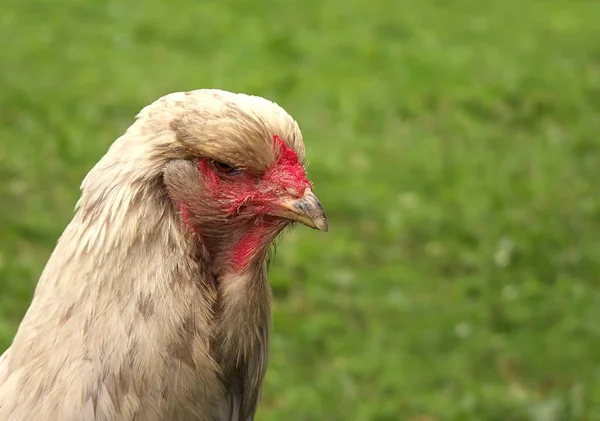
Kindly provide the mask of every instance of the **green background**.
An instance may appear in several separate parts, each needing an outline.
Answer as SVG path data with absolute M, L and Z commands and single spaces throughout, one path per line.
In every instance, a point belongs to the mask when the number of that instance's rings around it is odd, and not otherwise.
M 591 0 L 508 0 L 496 3 L 471 0 L 191 1 L 3 0 L 0 28 L 0 352 L 8 346 L 31 297 L 35 283 L 57 239 L 71 217 L 81 179 L 144 105 L 169 92 L 211 87 L 262 95 L 278 102 L 299 120 L 304 133 L 311 177 L 331 220 L 327 235 L 300 226 L 283 239 L 270 275 L 276 300 L 269 370 L 257 420 L 376 420 L 439 421 L 452 420 L 521 421 L 600 420 L 600 196 L 600 2 Z

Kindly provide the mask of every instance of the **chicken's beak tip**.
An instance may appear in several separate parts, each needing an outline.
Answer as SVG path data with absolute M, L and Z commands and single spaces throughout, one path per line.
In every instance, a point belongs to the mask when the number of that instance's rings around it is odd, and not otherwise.
M 319 230 L 324 232 L 328 232 L 328 222 L 326 218 L 323 222 L 319 221 L 319 223 L 315 224 L 316 226 L 315 228 Z
M 274 215 L 289 219 L 293 221 L 301 223 L 307 226 L 324 232 L 328 232 L 328 220 L 324 209 L 321 203 L 310 189 L 306 189 L 302 198 L 287 201 L 280 204 Z

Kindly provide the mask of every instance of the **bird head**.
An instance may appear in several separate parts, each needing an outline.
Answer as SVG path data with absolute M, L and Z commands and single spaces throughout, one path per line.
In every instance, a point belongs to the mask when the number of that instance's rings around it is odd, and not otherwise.
M 148 166 L 159 175 L 167 197 L 180 219 L 182 228 L 187 230 L 200 240 L 212 259 L 241 271 L 265 254 L 275 237 L 285 228 L 296 222 L 324 231 L 328 230 L 328 222 L 322 205 L 313 192 L 313 185 L 306 176 L 304 164 L 304 149 L 301 132 L 293 118 L 278 105 L 264 98 L 215 90 L 198 90 L 190 92 L 170 94 L 149 105 L 140 112 L 135 123 L 111 149 L 114 160 L 125 159 L 136 161 L 138 166 Z

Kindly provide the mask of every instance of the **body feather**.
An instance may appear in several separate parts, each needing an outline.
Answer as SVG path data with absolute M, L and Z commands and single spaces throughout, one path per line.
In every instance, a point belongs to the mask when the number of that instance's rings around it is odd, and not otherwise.
M 276 153 L 262 144 L 279 133 L 303 159 L 302 139 L 296 124 L 279 106 L 260 98 L 217 91 L 203 90 L 167 95 L 141 111 L 136 121 L 86 176 L 73 219 L 63 233 L 40 278 L 32 302 L 9 349 L 0 358 L 0 421 L 167 421 L 249 421 L 253 420 L 266 367 L 270 319 L 270 290 L 267 279 L 268 246 L 251 255 L 253 261 L 242 271 L 227 263 L 228 245 L 241 241 L 242 224 L 200 233 L 190 227 L 189 217 L 178 210 L 178 180 L 191 168 L 188 161 L 180 161 L 193 152 L 205 157 L 223 153 L 231 162 L 246 154 L 252 166 L 273 161 Z M 211 222 L 223 224 L 227 221 L 217 214 L 207 216 Z M 279 232 L 278 228 L 264 242 L 268 245 Z M 196 213 L 204 212 L 201 201 Z M 175 188 L 164 188 L 167 181 Z

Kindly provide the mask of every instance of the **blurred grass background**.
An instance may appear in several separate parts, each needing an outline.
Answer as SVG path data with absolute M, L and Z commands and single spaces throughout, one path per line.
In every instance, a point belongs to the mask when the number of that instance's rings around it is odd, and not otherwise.
M 169 92 L 211 87 L 263 95 L 278 102 L 297 118 L 303 129 L 310 164 L 309 173 L 330 217 L 330 231 L 327 235 L 300 227 L 282 242 L 271 276 L 276 302 L 270 364 L 257 420 L 559 421 L 600 420 L 600 138 L 600 3 L 592 0 L 507 0 L 493 3 L 474 0 L 218 1 L 3 0 L 0 25 L 0 353 L 9 345 L 43 266 L 72 213 L 81 179 L 144 105 Z

